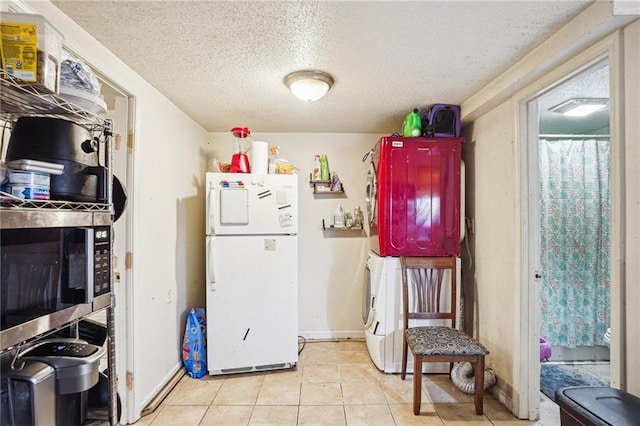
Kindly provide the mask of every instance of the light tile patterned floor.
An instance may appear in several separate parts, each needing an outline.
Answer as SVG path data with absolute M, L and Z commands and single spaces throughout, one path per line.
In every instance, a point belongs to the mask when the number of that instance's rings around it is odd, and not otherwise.
M 537 423 L 518 420 L 492 396 L 486 392 L 484 402 L 484 415 L 476 416 L 472 396 L 463 393 L 454 386 L 446 375 L 424 375 L 421 416 L 414 416 L 412 410 L 412 375 L 402 381 L 399 374 L 385 374 L 376 369 L 370 359 L 364 341 L 342 342 L 307 342 L 295 369 L 260 373 L 220 376 L 208 376 L 194 380 L 185 375 L 155 412 L 139 420 L 136 425 L 206 426 L 211 425 L 385 425 L 501 425 L 537 425 L 552 426 L 560 424 L 555 404 L 550 401 L 542 404 L 543 421 Z

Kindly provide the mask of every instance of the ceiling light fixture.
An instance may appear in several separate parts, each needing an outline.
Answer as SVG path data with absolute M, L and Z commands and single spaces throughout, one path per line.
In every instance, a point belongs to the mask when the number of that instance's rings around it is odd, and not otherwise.
M 548 109 L 551 111 L 561 113 L 566 116 L 581 117 L 588 115 L 601 110 L 607 107 L 609 102 L 609 98 L 572 98 Z
M 327 73 L 316 70 L 303 70 L 293 72 L 284 77 L 284 84 L 289 88 L 296 97 L 304 101 L 311 102 L 321 99 L 328 91 L 334 83 L 333 77 Z

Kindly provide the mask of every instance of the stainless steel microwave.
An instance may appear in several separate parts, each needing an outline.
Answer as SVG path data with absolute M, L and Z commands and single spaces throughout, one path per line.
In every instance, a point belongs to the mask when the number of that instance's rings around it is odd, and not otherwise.
M 24 324 L 37 318 L 56 313 L 70 307 L 81 304 L 91 304 L 96 297 L 110 292 L 110 226 L 70 227 L 22 228 L 0 229 L 0 329 L 4 330 Z

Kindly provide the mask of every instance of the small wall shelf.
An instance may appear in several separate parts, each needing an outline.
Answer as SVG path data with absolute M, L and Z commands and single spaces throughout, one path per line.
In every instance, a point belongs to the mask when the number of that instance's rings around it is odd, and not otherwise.
M 322 227 L 323 231 L 338 231 L 342 232 L 347 231 L 361 231 L 364 229 L 362 225 L 353 226 L 349 227 L 334 227 L 330 225 L 328 227 L 325 223 L 325 222 L 324 218 L 322 222 Z
M 344 188 L 341 183 L 341 190 L 330 190 L 332 181 L 331 179 L 327 180 L 316 180 L 312 179 L 312 175 L 310 173 L 310 179 L 309 183 L 312 185 L 314 194 L 344 194 Z

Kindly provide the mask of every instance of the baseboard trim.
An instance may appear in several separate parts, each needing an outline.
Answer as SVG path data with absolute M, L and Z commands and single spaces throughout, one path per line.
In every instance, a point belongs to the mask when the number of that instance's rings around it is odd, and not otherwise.
M 152 399 L 147 406 L 143 409 L 141 413 L 141 417 L 152 413 L 159 407 L 162 402 L 168 395 L 186 373 L 184 369 L 180 368 L 169 380 Z
M 352 340 L 364 340 L 365 336 L 363 330 L 354 330 L 352 331 L 300 331 L 299 335 L 308 341 L 329 341 Z
M 504 390 L 500 388 L 496 385 L 495 385 L 490 388 L 489 393 L 493 395 L 504 407 L 511 411 L 514 416 L 518 417 L 518 413 L 513 409 L 512 404 L 513 402 L 511 397 Z

